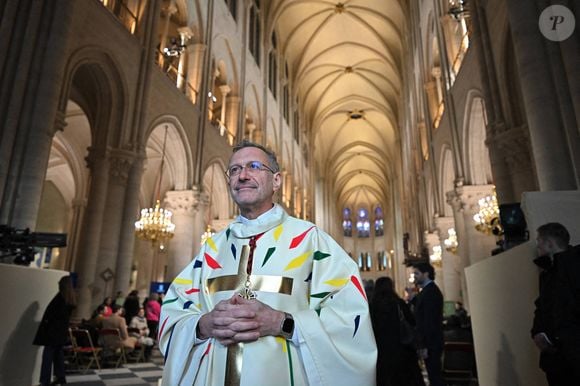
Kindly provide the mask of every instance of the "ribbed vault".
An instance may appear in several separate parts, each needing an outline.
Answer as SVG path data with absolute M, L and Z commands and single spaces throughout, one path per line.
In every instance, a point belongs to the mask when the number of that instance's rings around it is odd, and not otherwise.
M 347 206 L 352 208 L 365 207 L 370 209 L 376 204 L 388 203 L 398 136 L 398 125 L 402 84 L 402 36 L 404 28 L 404 7 L 399 0 L 349 0 L 342 2 L 315 0 L 289 1 L 273 0 L 269 9 L 268 19 L 278 36 L 283 57 L 288 61 L 293 92 L 312 142 L 314 161 L 318 172 L 332 179 L 329 183 L 337 200 L 337 209 Z

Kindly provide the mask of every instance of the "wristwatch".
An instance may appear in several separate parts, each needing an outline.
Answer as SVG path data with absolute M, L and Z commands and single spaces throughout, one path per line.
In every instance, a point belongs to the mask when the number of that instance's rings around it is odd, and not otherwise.
M 287 313 L 283 313 L 286 315 L 282 321 L 281 326 L 281 331 L 280 335 L 285 338 L 285 339 L 290 340 L 292 339 L 294 330 L 295 324 L 294 320 L 291 314 Z

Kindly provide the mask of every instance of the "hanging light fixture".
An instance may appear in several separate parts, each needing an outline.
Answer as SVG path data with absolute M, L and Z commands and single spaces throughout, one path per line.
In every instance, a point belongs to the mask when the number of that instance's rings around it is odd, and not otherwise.
M 494 187 L 492 194 L 480 199 L 478 203 L 479 205 L 479 212 L 475 214 L 473 218 L 476 223 L 475 229 L 487 235 L 492 234 L 498 236 L 504 233 L 499 220 L 499 208 L 495 189 Z
M 436 245 L 432 247 L 433 254 L 430 255 L 429 258 L 431 265 L 438 267 L 441 267 L 442 263 L 442 249 L 440 245 Z
M 154 207 L 142 209 L 140 219 L 135 222 L 135 231 L 137 236 L 144 240 L 151 241 L 154 248 L 158 246 L 161 250 L 165 249 L 165 243 L 174 236 L 175 226 L 172 222 L 172 212 L 168 210 L 164 209 L 160 206 L 160 195 L 161 183 L 163 176 L 163 171 L 168 127 L 165 125 L 165 133 L 162 151 L 162 157 L 160 167 L 159 178 L 156 195 L 156 202 Z
M 211 223 L 211 211 L 212 203 L 213 189 L 214 173 L 214 169 L 212 166 L 211 173 L 210 187 L 208 207 L 207 223 L 205 231 L 202 235 L 201 237 L 200 244 L 203 245 L 206 241 L 206 240 L 210 238 L 215 234 L 215 230 L 212 228 Z
M 449 237 L 448 238 L 444 240 L 444 244 L 447 251 L 448 251 L 455 254 L 457 252 L 458 244 L 457 236 L 456 232 L 454 228 L 450 228 L 449 227 L 448 232 Z

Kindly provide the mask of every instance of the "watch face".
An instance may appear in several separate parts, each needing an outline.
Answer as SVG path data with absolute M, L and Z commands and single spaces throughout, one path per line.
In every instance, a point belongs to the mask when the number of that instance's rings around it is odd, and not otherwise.
M 283 333 L 292 334 L 294 329 L 294 320 L 291 318 L 286 318 L 284 321 L 282 328 Z

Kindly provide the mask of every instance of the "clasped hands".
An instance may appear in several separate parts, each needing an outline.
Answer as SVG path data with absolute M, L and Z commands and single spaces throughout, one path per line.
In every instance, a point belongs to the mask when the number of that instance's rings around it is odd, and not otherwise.
M 245 299 L 236 294 L 229 299 L 220 301 L 209 313 L 202 315 L 198 323 L 197 336 L 200 339 L 206 339 L 212 337 L 218 340 L 223 345 L 228 345 L 245 342 L 252 342 L 263 336 L 276 336 L 280 334 L 280 330 L 281 324 L 285 316 L 283 312 L 278 311 L 263 303 L 255 299 Z

